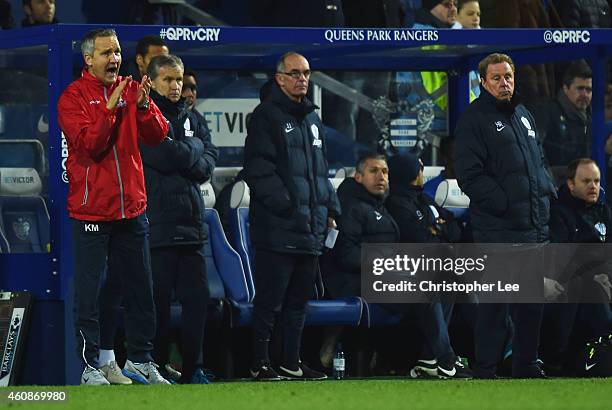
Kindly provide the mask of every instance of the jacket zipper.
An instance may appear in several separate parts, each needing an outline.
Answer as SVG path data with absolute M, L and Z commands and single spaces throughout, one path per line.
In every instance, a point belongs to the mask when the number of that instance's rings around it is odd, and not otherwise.
M 85 205 L 87 204 L 88 196 L 88 174 L 90 169 L 89 165 L 86 170 L 85 190 L 83 197 L 82 204 L 80 205 Z
M 118 177 L 120 193 L 121 218 L 124 219 L 126 218 L 125 214 L 124 201 L 124 193 L 123 186 L 120 169 L 117 152 L 116 149 L 116 145 L 113 145 L 113 150 L 116 168 Z M 104 93 L 105 101 L 108 101 L 107 89 L 108 88 L 104 87 Z
M 307 170 L 309 178 L 309 184 L 311 191 L 310 199 L 311 217 L 310 223 L 311 231 L 314 226 L 314 209 L 318 202 L 316 174 L 314 157 L 316 154 L 312 146 L 309 129 L 309 123 L 305 117 L 300 124 L 300 130 L 303 134 L 302 139 L 304 146 Z

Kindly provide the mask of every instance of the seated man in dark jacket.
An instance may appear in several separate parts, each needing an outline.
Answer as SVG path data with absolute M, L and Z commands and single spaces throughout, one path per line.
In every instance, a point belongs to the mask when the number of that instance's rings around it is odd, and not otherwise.
M 388 167 L 384 156 L 376 155 L 368 155 L 357 161 L 355 178 L 347 178 L 339 187 L 338 194 L 343 212 L 339 222 L 339 236 L 331 255 L 333 265 L 326 274 L 326 285 L 332 297 L 343 297 L 360 295 L 361 243 L 394 243 L 400 239 L 400 229 L 383 204 L 388 190 Z M 411 377 L 428 376 L 444 378 L 468 378 L 472 375 L 458 360 L 450 345 L 440 303 L 424 304 L 386 305 L 382 306 L 395 312 L 414 314 L 417 318 L 431 354 L 426 354 L 426 360 L 421 360 L 411 373 Z
M 339 235 L 331 255 L 334 265 L 326 279 L 326 286 L 331 295 L 336 298 L 360 295 L 361 249 L 361 243 L 394 243 L 400 241 L 399 228 L 385 207 L 384 202 L 388 189 L 388 169 L 385 157 L 381 155 L 370 154 L 363 157 L 357 162 L 355 178 L 346 178 L 340 185 L 337 192 L 343 214 L 339 223 Z
M 155 343 L 155 358 L 160 363 L 169 363 L 170 307 L 173 289 L 182 306 L 181 347 L 183 358 L 183 372 L 180 382 L 203 384 L 209 383 L 201 368 L 201 359 L 208 294 L 208 285 L 203 244 L 207 239 L 204 222 L 205 208 L 199 185 L 211 178 L 219 151 L 212 143 L 208 128 L 187 107 L 181 93 L 184 65 L 178 57 L 170 55 L 160 55 L 151 60 L 147 72 L 152 81 L 151 96 L 171 125 L 168 137 L 158 147 L 152 148 L 141 145 L 148 199 L 147 215 L 150 221 L 150 237 L 154 296 L 156 307 L 157 329 Z
M 550 287 L 558 292 L 548 292 L 554 301 L 568 297 L 566 293 L 573 293 L 573 287 L 577 284 L 582 297 L 587 292 L 590 302 L 594 301 L 594 293 L 598 293 L 606 303 L 569 303 L 549 304 L 545 306 L 543 356 L 551 372 L 562 370 L 562 364 L 569 365 L 569 375 L 577 353 L 575 349 L 581 347 L 587 339 L 601 336 L 612 330 L 612 314 L 610 308 L 610 264 L 605 262 L 592 267 L 577 278 L 546 278 L 555 285 Z M 551 242 L 562 243 L 608 243 L 612 241 L 608 233 L 612 227 L 612 211 L 600 194 L 600 170 L 592 159 L 583 158 L 572 161 L 568 166 L 566 183 L 559 188 L 559 199 L 552 203 L 550 229 Z M 601 250 L 590 248 L 586 250 L 578 248 L 578 252 L 586 252 L 593 249 L 595 258 L 601 256 Z M 581 342 L 570 346 L 570 340 L 575 340 Z M 577 330 L 580 337 L 571 337 Z M 590 262 L 596 261 L 587 256 Z M 586 260 L 582 254 L 579 259 Z
M 400 243 L 443 243 L 460 242 L 462 234 L 462 226 L 454 217 L 452 213 L 438 206 L 423 190 L 423 164 L 417 156 L 410 154 L 397 155 L 389 159 L 389 172 L 390 194 L 386 201 L 386 207 L 399 226 L 400 232 Z M 431 305 L 435 316 L 434 322 L 440 327 L 439 331 L 443 336 L 443 340 L 449 340 L 447 328 L 453 313 L 453 302 L 448 301 Z M 425 359 L 418 362 L 411 374 L 425 373 L 431 375 L 435 369 L 430 360 Z M 431 358 L 435 356 L 427 343 L 424 347 L 424 356 Z M 465 310 L 471 312 L 473 308 Z
M 391 187 L 389 197 L 386 202 L 387 208 L 399 226 L 401 242 L 410 243 L 443 243 L 458 242 L 461 238 L 461 226 L 454 218 L 452 213 L 438 206 L 423 190 L 423 165 L 419 158 L 411 154 L 401 156 L 394 156 L 389 161 L 390 182 Z

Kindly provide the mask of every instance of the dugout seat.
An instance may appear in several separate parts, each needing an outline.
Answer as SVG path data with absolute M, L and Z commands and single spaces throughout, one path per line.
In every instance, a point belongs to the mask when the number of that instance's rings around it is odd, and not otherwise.
M 246 206 L 250 200 L 250 194 L 246 182 L 242 181 L 233 186 L 235 191 L 232 196 L 229 222 L 232 240 L 231 244 L 240 256 L 248 287 L 251 293 L 251 302 L 256 292 L 256 287 L 253 274 L 255 269 L 254 260 L 254 250 L 251 244 L 248 224 L 249 210 Z M 308 301 L 306 308 L 306 325 L 339 325 L 358 326 L 361 322 L 362 312 L 364 303 L 360 297 L 329 300 L 320 300 L 316 299 Z M 324 293 L 321 281 L 317 281 L 315 292 L 316 297 L 322 297 Z

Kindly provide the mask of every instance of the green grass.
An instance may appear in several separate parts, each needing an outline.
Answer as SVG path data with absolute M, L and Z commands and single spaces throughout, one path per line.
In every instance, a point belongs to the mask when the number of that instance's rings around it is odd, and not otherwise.
M 152 409 L 246 409 L 250 410 L 291 409 L 435 409 L 471 410 L 490 409 L 612 409 L 612 379 L 499 380 L 495 381 L 433 381 L 394 379 L 390 380 L 354 380 L 311 382 L 289 382 L 261 383 L 245 382 L 217 383 L 206 386 L 119 386 L 16 387 L 0 389 L 1 396 L 0 407 L 31 409 L 41 408 L 52 409 L 66 408 L 92 410 L 103 409 L 128 410 L 140 408 Z M 62 391 L 68 392 L 68 401 L 62 404 L 7 403 L 6 398 L 9 391 Z

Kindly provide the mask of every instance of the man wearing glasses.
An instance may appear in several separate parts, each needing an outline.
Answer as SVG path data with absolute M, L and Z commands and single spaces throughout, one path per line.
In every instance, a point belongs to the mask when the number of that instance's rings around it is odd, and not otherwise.
M 305 317 L 305 305 L 312 293 L 318 266 L 318 257 L 321 253 L 328 227 L 336 227 L 334 218 L 339 212 L 338 200 L 328 178 L 324 129 L 321 121 L 314 111 L 316 107 L 306 96 L 311 72 L 306 58 L 294 52 L 287 52 L 277 63 L 275 76 L 260 90 L 261 102 L 254 111 L 249 122 L 245 148 L 244 166 L 245 180 L 250 188 L 250 232 L 255 254 L 255 275 L 256 291 L 253 314 L 254 336 L 254 362 L 250 372 L 255 380 L 305 379 L 313 380 L 326 378 L 325 374 L 310 369 L 299 360 L 299 352 Z M 272 331 L 277 314 L 280 314 L 283 343 L 282 356 L 276 370 L 272 368 L 268 350 Z

